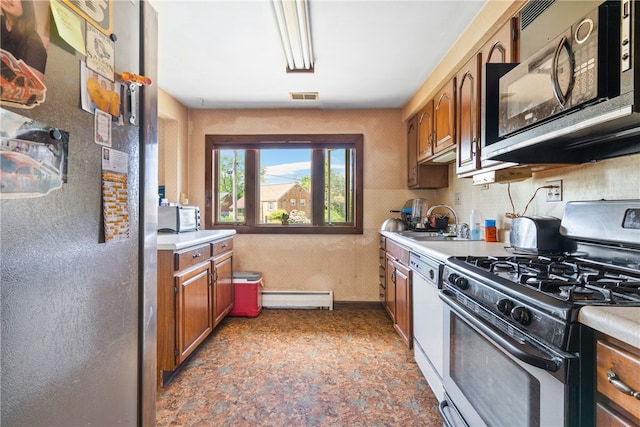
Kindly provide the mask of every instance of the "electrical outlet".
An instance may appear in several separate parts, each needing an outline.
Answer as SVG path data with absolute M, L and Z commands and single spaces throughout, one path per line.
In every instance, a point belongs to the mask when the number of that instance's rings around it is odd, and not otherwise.
M 546 188 L 546 202 L 555 202 L 562 201 L 563 193 L 562 180 L 557 180 L 555 181 L 547 181 L 545 186 L 550 186 L 553 188 Z
M 460 205 L 461 203 L 461 194 L 460 192 L 456 192 L 455 195 L 455 199 L 454 201 L 455 205 Z

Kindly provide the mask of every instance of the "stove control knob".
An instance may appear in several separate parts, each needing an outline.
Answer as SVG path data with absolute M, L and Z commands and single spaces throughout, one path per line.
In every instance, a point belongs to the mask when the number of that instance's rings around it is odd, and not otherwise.
M 531 320 L 531 315 L 529 310 L 522 306 L 516 306 L 511 312 L 511 316 L 514 320 L 522 325 L 528 325 Z
M 452 273 L 450 273 L 447 278 L 450 283 L 453 284 L 454 284 L 457 278 L 459 277 L 458 274 Z
M 468 288 L 468 280 L 464 277 L 457 277 L 454 282 L 454 285 L 459 288 L 459 289 L 464 290 Z
M 496 304 L 498 311 L 505 315 L 509 316 L 511 312 L 514 307 L 514 306 L 513 302 L 507 299 L 500 299 Z

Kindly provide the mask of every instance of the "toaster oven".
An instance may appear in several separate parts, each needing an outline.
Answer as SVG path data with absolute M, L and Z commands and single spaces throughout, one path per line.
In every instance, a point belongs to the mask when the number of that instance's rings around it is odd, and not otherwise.
M 181 233 L 181 232 L 196 231 L 200 229 L 200 209 L 196 206 L 158 206 L 158 231 L 162 232 Z

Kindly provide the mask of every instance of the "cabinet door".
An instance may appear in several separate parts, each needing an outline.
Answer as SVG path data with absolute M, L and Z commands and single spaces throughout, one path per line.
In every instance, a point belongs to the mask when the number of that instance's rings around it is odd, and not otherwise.
M 455 89 L 455 78 L 453 78 L 439 91 L 434 99 L 434 135 L 432 148 L 433 156 L 455 145 L 454 133 L 455 123 L 455 101 L 454 97 Z
M 418 130 L 417 125 L 418 121 L 418 117 L 414 115 L 407 123 L 407 146 L 408 172 L 407 185 L 409 188 L 417 186 L 418 182 L 418 162 L 417 158 L 418 150 L 417 146 L 418 144 Z
M 516 40 L 518 39 L 517 32 L 517 18 L 513 18 L 503 25 L 497 32 L 481 49 L 482 63 L 505 63 L 518 62 L 518 52 Z
M 176 356 L 178 365 L 185 360 L 188 355 L 209 335 L 213 328 L 212 307 L 211 262 L 207 262 L 176 277 L 177 296 L 176 301 L 176 331 L 178 352 Z
M 233 277 L 232 268 L 232 252 L 228 253 L 213 260 L 214 276 L 213 323 L 215 327 L 229 312 L 232 309 L 234 301 L 234 290 L 232 278 Z
M 480 158 L 480 93 L 480 55 L 475 55 L 461 70 L 458 74 L 456 79 L 457 85 L 456 98 L 456 124 L 457 150 L 457 161 L 456 170 L 457 174 L 480 169 L 481 165 Z
M 514 63 L 518 62 L 518 22 L 517 18 L 513 18 L 504 24 L 490 40 L 482 47 L 480 60 L 481 68 L 478 77 L 478 81 L 484 81 L 485 77 L 483 74 L 486 69 L 485 64 L 491 64 Z M 475 159 L 471 160 L 464 169 L 456 171 L 459 175 L 461 172 L 468 173 L 475 172 L 471 165 L 476 165 L 475 170 L 492 167 L 493 169 L 515 165 L 512 163 L 505 163 L 500 161 L 487 159 L 481 161 L 481 152 L 486 143 L 483 139 L 483 135 L 487 134 L 487 129 L 481 129 L 485 124 L 482 115 L 487 113 L 480 112 L 481 122 L 479 131 L 481 136 L 477 144 L 477 150 L 475 154 Z M 480 105 L 486 107 L 487 103 L 485 91 L 485 88 L 480 87 L 481 100 Z M 497 129 L 489 131 L 495 135 L 492 139 L 497 136 Z M 494 126 L 498 126 L 494 122 Z
M 418 114 L 418 121 L 417 150 L 418 162 L 425 160 L 433 154 L 433 149 L 432 149 L 434 134 L 434 104 L 432 99 L 423 108 Z
M 395 323 L 394 327 L 399 334 L 405 344 L 408 348 L 412 348 L 412 332 L 411 309 L 411 291 L 410 272 L 408 268 L 394 261 L 395 267 Z
M 385 308 L 395 325 L 395 300 L 396 296 L 395 285 L 395 263 L 392 257 L 387 254 L 386 267 L 386 281 Z

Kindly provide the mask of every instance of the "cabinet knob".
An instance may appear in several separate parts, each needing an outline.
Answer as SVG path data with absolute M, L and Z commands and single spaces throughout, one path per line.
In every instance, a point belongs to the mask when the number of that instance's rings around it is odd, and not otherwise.
M 195 253 L 197 254 L 193 254 L 192 257 L 193 258 L 198 258 L 202 256 L 202 253 Z

